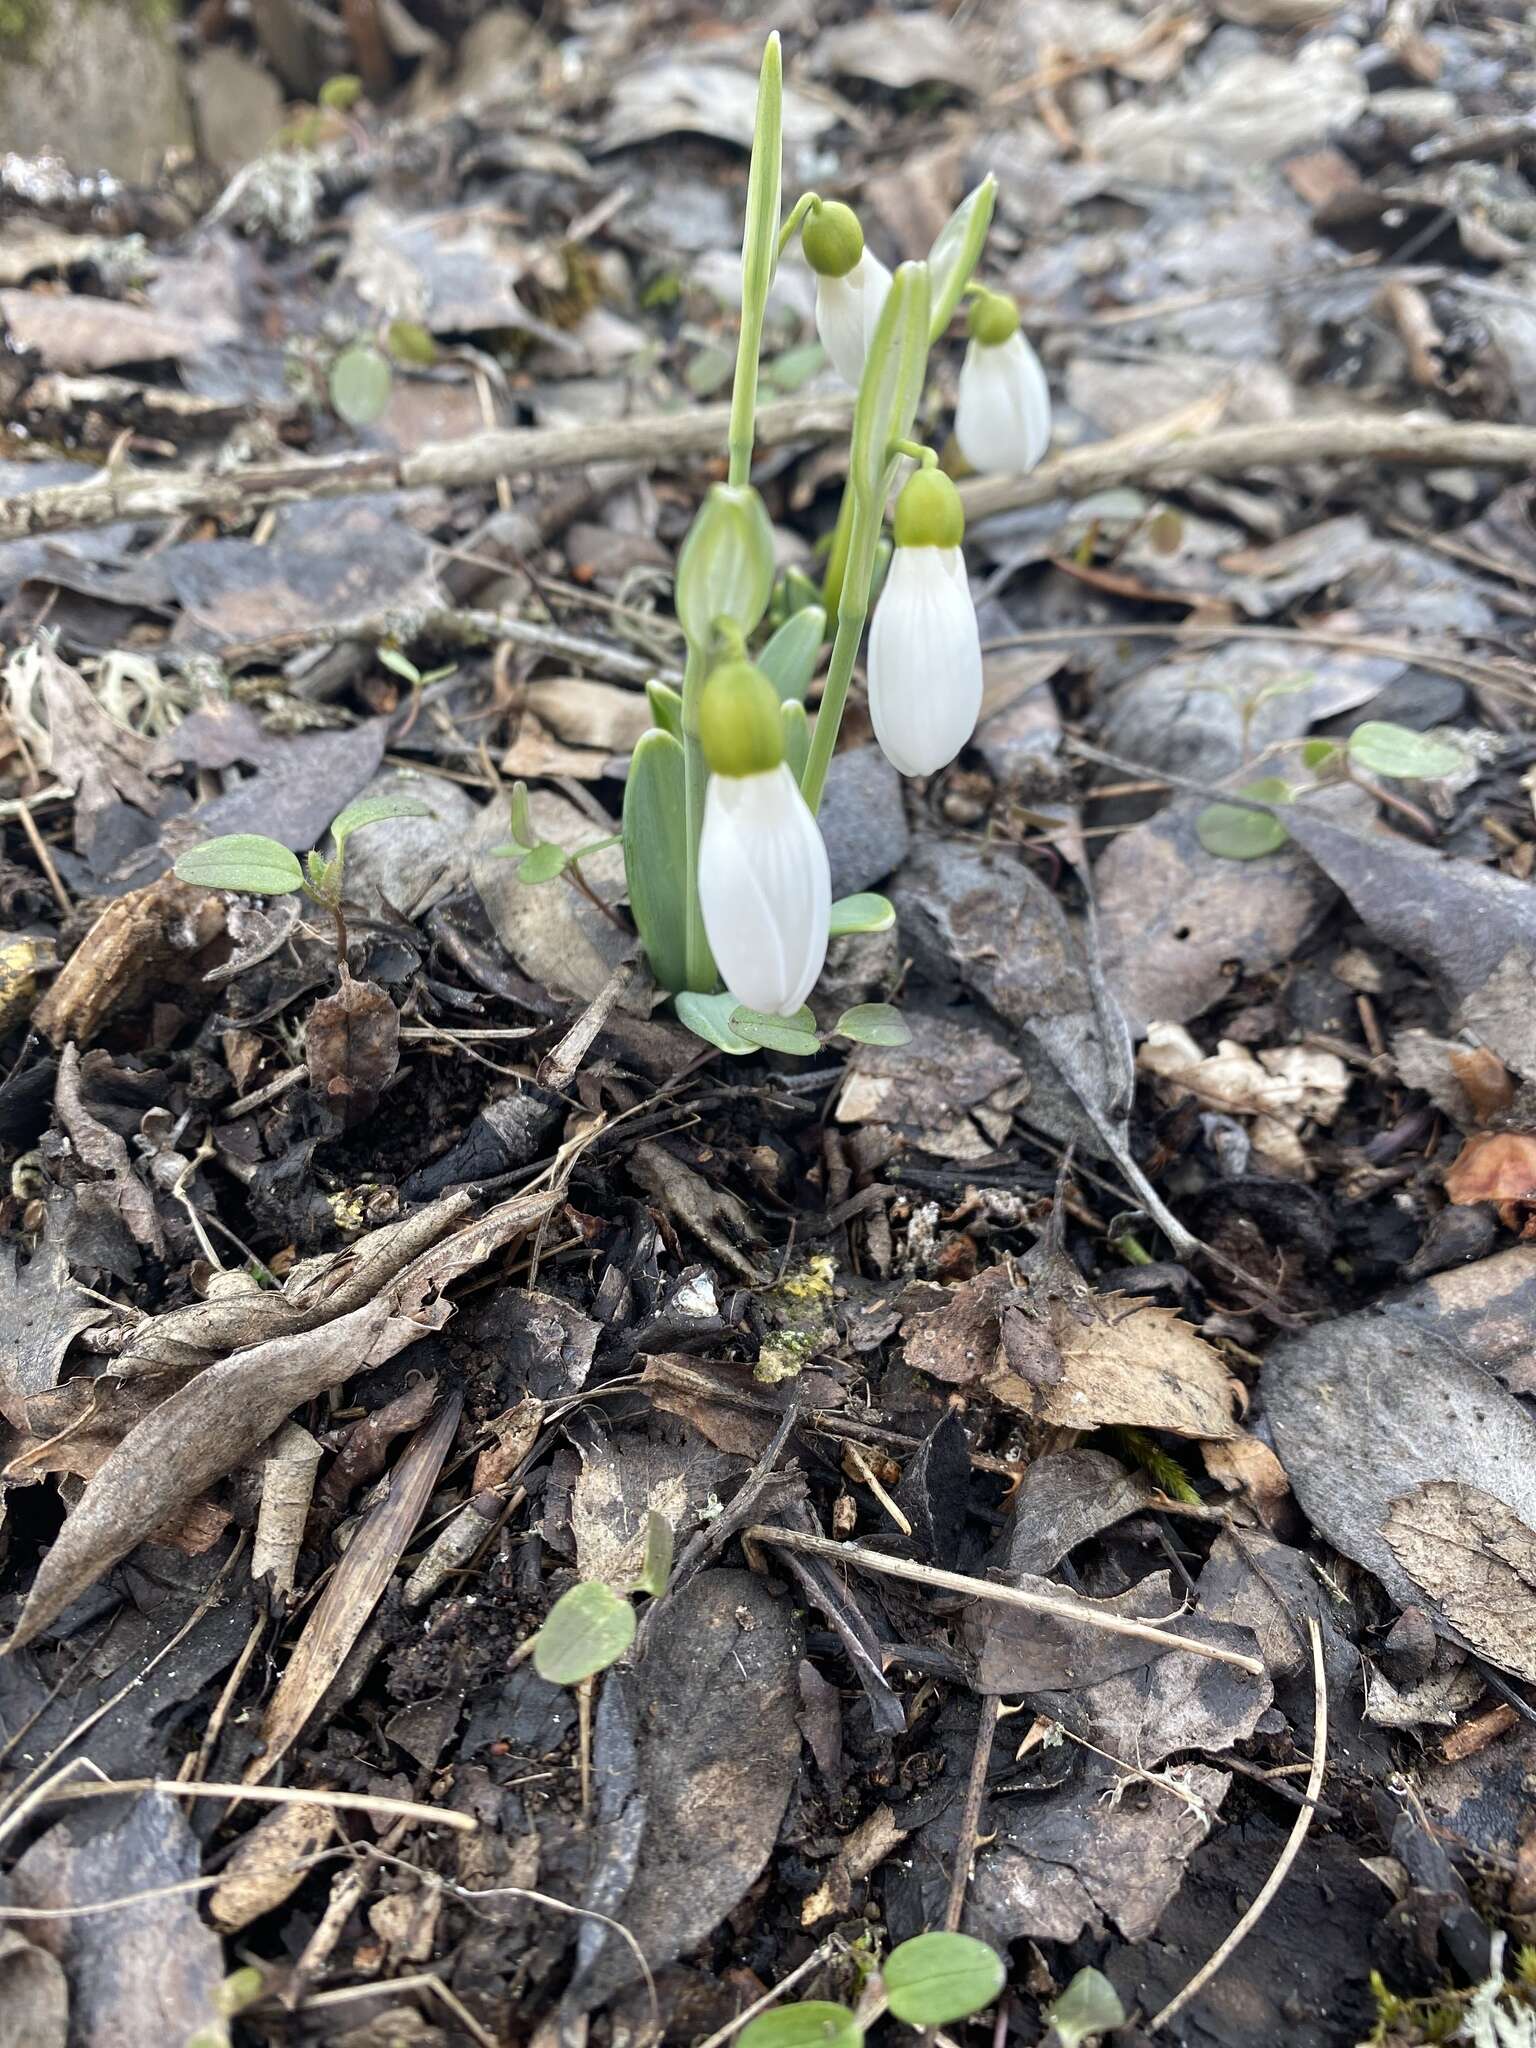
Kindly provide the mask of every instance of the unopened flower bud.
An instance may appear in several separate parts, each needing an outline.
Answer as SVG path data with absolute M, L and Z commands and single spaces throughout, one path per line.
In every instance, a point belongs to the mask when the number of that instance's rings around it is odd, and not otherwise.
M 934 469 L 922 469 L 909 478 L 898 499 L 894 524 L 896 547 L 871 627 L 868 661 L 868 696 L 872 722 L 883 753 L 903 775 L 932 775 L 953 760 L 974 732 L 982 701 L 983 681 L 979 633 L 960 546 L 964 523 L 959 494 L 951 480 Z
M 1034 469 L 1050 446 L 1051 402 L 1044 369 L 1020 328 L 1015 304 L 1003 296 L 986 292 L 973 303 L 970 315 L 971 340 L 961 369 L 954 435 L 966 462 L 977 471 L 1022 474 Z
M 852 208 L 839 201 L 825 201 L 816 206 L 803 226 L 801 238 L 804 254 L 811 268 L 821 277 L 844 278 L 864 255 L 864 239 L 858 218 Z

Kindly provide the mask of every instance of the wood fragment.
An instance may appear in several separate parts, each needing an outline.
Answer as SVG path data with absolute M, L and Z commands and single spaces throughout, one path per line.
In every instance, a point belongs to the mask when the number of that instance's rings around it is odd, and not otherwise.
M 1183 1651 L 1263 1677 L 1266 1669 L 1259 1659 L 1186 1637 L 1154 1624 L 1099 1611 L 1065 1596 L 1055 1598 L 874 1552 L 862 1547 L 798 1531 L 758 1524 L 742 1532 L 746 1541 L 798 1551 L 865 1570 L 1080 1624 L 1153 1644 L 1167 1651 Z

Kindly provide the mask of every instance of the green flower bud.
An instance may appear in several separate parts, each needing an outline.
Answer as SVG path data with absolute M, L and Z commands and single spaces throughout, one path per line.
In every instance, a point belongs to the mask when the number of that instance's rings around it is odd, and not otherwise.
M 821 202 L 813 209 L 802 230 L 802 246 L 807 262 L 819 276 L 843 278 L 858 264 L 864 252 L 864 240 L 859 220 L 853 209 L 840 201 Z
M 978 342 L 987 347 L 1002 346 L 1018 331 L 1020 323 L 1017 305 L 1007 296 L 988 291 L 978 294 L 972 302 L 968 319 L 969 334 Z
M 707 763 L 714 774 L 737 778 L 773 771 L 784 759 L 784 730 L 778 694 L 766 676 L 745 659 L 725 663 L 708 678 L 700 700 L 700 738 Z
M 751 486 L 712 485 L 691 526 L 680 553 L 675 594 L 677 616 L 691 648 L 706 653 L 715 621 L 731 620 L 744 635 L 751 633 L 765 612 L 771 592 L 775 567 L 772 529 L 760 497 Z
M 923 467 L 910 477 L 897 498 L 893 524 L 897 547 L 959 547 L 964 536 L 964 515 L 959 492 L 949 477 L 935 468 Z

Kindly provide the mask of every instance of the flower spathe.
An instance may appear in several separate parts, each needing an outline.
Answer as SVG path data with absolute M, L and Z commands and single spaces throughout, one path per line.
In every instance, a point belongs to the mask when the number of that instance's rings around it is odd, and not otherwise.
M 955 758 L 974 732 L 982 701 L 983 683 L 979 629 L 959 546 L 896 546 L 871 627 L 868 655 L 868 701 L 875 734 L 885 755 L 904 776 L 932 775 Z
M 861 382 L 869 347 L 892 283 L 892 273 L 867 247 L 852 268 L 843 276 L 817 275 L 816 322 L 819 336 L 840 378 L 856 390 Z
M 1039 358 L 1018 328 L 996 345 L 974 336 L 969 343 L 960 374 L 955 425 L 955 440 L 971 469 L 982 472 L 1023 474 L 1036 467 L 1050 444 L 1051 404 L 1048 384 Z
M 698 862 L 699 901 L 708 942 L 728 991 L 744 1006 L 763 1013 L 790 1016 L 802 1007 L 820 975 L 828 944 L 831 904 L 830 868 L 823 837 L 786 762 L 749 775 L 712 774 L 708 784 Z

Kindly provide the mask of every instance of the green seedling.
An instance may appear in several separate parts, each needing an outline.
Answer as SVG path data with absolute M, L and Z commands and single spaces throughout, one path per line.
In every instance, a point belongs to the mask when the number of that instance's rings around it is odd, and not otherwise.
M 959 1933 L 931 1932 L 913 1938 L 894 1947 L 883 1968 L 866 1978 L 856 2011 L 831 2001 L 806 2001 L 776 2007 L 750 2022 L 739 2037 L 741 2048 L 861 2048 L 868 2029 L 886 2012 L 917 2030 L 946 2026 L 978 2012 L 994 2002 L 1004 1988 L 1007 1974 L 1002 1959 L 984 1942 Z

